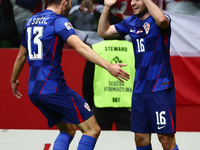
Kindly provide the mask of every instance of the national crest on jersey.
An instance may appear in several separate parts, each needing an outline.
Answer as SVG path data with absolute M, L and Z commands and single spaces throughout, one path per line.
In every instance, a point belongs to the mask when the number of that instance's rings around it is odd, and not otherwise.
M 144 29 L 147 35 L 149 33 L 150 27 L 150 23 L 146 22 L 143 24 Z
M 85 103 L 84 106 L 90 113 L 91 110 L 89 106 L 88 103 Z
M 62 50 L 64 43 L 69 36 L 76 34 L 67 18 L 62 15 L 57 14 L 50 10 L 44 10 L 41 12 L 36 14 L 30 18 L 27 22 L 24 30 L 21 44 L 27 49 L 27 61 L 30 67 L 29 74 L 29 89 L 28 94 L 31 95 L 44 94 L 55 93 L 60 91 L 64 91 L 66 86 L 66 82 L 64 78 L 64 74 L 62 70 L 61 64 Z
M 130 34 L 131 38 L 133 44 L 135 56 L 135 68 L 136 70 L 134 86 L 134 93 L 138 93 L 153 92 L 168 89 L 174 85 L 173 77 L 170 64 L 170 53 L 169 55 L 170 44 L 171 28 L 163 29 L 159 28 L 156 24 L 152 16 L 150 16 L 146 19 L 141 21 L 139 17 L 133 15 L 130 17 L 115 25 L 115 27 L 119 34 L 123 36 Z M 170 20 L 170 18 L 166 13 L 166 17 Z

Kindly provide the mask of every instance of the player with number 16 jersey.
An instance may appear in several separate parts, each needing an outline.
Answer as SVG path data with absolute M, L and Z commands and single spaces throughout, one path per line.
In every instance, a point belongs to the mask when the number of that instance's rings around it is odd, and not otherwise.
M 170 44 L 171 28 L 163 29 L 159 28 L 155 23 L 155 21 L 151 15 L 146 20 L 140 20 L 139 17 L 133 15 L 120 23 L 114 25 L 119 34 L 123 35 L 130 34 L 131 38 L 134 48 L 135 54 L 135 65 L 136 71 L 134 87 L 134 93 L 140 93 L 153 92 L 158 91 L 165 90 L 173 86 L 174 86 L 174 82 L 170 64 Z M 165 15 L 169 20 L 171 22 L 169 15 L 165 14 Z
M 150 16 L 144 20 L 138 19 L 140 18 L 134 15 L 130 17 L 115 25 L 115 27 L 118 33 L 123 36 L 123 35 L 130 34 L 134 48 L 135 58 L 135 65 L 136 71 L 133 94 L 132 101 L 132 105 L 137 105 L 134 103 L 137 103 L 138 107 L 132 110 L 132 114 L 134 113 L 135 118 L 132 118 L 132 130 L 136 132 L 142 132 L 146 133 L 150 132 L 165 133 L 173 133 L 176 131 L 175 126 L 176 126 L 175 109 L 175 102 L 174 81 L 170 63 L 170 52 L 169 54 L 170 44 L 171 29 L 170 25 L 167 29 L 162 29 L 157 26 L 152 16 Z M 139 101 L 141 103 L 146 103 L 150 109 L 149 110 L 151 113 L 150 118 L 157 119 L 157 124 L 152 124 L 149 128 L 145 130 L 141 127 L 140 123 L 145 121 L 138 121 L 142 116 L 138 114 L 134 111 L 141 111 L 143 108 L 145 111 L 146 106 L 139 105 Z M 166 120 L 162 122 L 165 128 L 161 130 L 159 125 L 160 123 L 160 116 Z M 170 17 L 166 13 L 165 15 L 171 23 Z M 162 96 L 165 95 L 161 100 L 157 98 Z M 154 97 L 153 95 L 149 93 L 154 93 Z M 138 102 L 135 101 L 140 99 Z M 165 108 L 167 106 L 170 108 Z M 164 114 L 164 117 L 161 116 Z M 166 105 L 167 101 L 168 105 Z M 157 106 L 159 103 L 159 107 Z
M 153 0 L 132 0 L 131 4 L 133 11 L 133 15 L 118 23 L 111 26 L 108 19 L 111 7 L 116 3 L 116 0 L 106 0 L 104 3 L 104 8 L 99 21 L 98 30 L 98 35 L 103 38 L 116 37 L 130 35 L 134 49 L 135 59 L 135 67 L 136 71 L 132 98 L 131 121 L 131 129 L 135 134 L 135 142 L 138 150 L 152 150 L 151 143 L 151 133 L 157 133 L 160 142 L 161 142 L 163 149 L 178 150 L 175 140 L 176 124 L 176 106 L 174 82 L 173 76 L 170 63 L 170 47 L 171 25 L 171 19 L 168 14 L 164 13 L 154 2 Z

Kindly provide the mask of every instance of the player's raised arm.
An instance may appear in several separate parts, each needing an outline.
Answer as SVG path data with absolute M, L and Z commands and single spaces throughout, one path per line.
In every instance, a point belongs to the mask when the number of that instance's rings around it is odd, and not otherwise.
M 22 94 L 17 90 L 17 86 L 20 84 L 18 80 L 17 79 L 26 61 L 26 57 L 27 53 L 26 49 L 22 46 L 20 46 L 20 49 L 17 57 L 15 61 L 12 74 L 11 79 L 11 86 L 14 96 L 18 98 L 19 100 L 22 96 Z
M 100 37 L 105 38 L 107 38 L 120 37 L 120 36 L 114 26 L 115 25 L 110 25 L 109 20 L 109 18 L 111 6 L 115 4 L 117 0 L 105 0 L 104 3 L 104 8 L 101 14 L 98 25 L 97 33 Z
M 156 25 L 160 27 L 161 28 L 168 28 L 169 24 L 169 20 L 168 19 L 163 12 L 153 1 L 154 0 L 143 0 L 143 1 L 145 4 L 149 12 L 154 19 L 155 19 Z M 133 1 L 135 0 L 131 0 Z
M 122 80 L 128 80 L 129 78 L 129 74 L 122 69 L 121 66 L 125 66 L 128 64 L 112 64 L 107 61 L 101 57 L 87 45 L 81 41 L 79 37 L 75 35 L 71 35 L 67 40 L 68 43 L 75 48 L 78 53 L 88 60 L 104 68 L 112 75 L 118 79 L 122 82 L 124 81 Z

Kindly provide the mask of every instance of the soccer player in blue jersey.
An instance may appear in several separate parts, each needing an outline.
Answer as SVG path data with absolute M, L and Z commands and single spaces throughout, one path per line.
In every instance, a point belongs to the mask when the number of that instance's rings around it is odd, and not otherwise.
M 176 116 L 175 93 L 173 76 L 170 64 L 170 54 L 169 54 L 171 30 L 170 23 L 171 22 L 170 17 L 157 7 L 152 0 L 132 0 L 131 4 L 133 11 L 133 15 L 119 23 L 112 25 L 109 22 L 109 15 L 111 8 L 111 6 L 115 4 L 117 0 L 104 0 L 104 8 L 99 21 L 98 30 L 98 35 L 104 38 L 124 36 L 128 34 L 130 35 L 133 44 L 135 56 L 135 64 L 136 72 L 132 100 L 131 129 L 135 134 L 135 142 L 138 150 L 152 150 L 151 141 L 151 133 L 157 133 L 159 141 L 160 141 L 164 150 L 179 150 L 175 140 L 176 124 Z
M 71 7 L 71 0 L 48 0 L 48 5 L 47 9 L 40 12 L 30 18 L 27 22 L 24 31 L 19 52 L 14 65 L 11 80 L 11 86 L 14 94 L 17 98 L 21 98 L 22 94 L 17 89 L 19 82 L 17 79 L 27 59 L 27 61 L 30 67 L 29 76 L 29 83 L 28 92 L 30 99 L 34 105 L 40 109 L 40 110 L 48 120 L 48 126 L 51 127 L 55 125 L 59 128 L 60 132 L 54 143 L 53 150 L 67 150 L 76 130 L 76 126 L 82 131 L 83 135 L 79 143 L 78 150 L 93 150 L 97 139 L 100 133 L 100 128 L 97 123 L 92 112 L 84 99 L 66 85 L 61 65 L 62 49 L 65 42 L 69 43 L 81 55 L 90 61 L 108 70 L 108 72 L 121 81 L 129 79 L 129 74 L 124 71 L 120 66 L 126 66 L 126 64 L 112 64 L 102 58 L 98 55 L 88 46 L 82 42 L 76 34 L 71 24 L 66 17 Z

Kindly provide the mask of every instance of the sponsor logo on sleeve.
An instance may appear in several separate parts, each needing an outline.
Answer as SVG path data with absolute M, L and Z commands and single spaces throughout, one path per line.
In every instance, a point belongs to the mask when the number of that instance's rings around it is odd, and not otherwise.
M 73 25 L 72 27 L 71 23 L 68 22 L 64 23 L 64 24 L 67 29 L 68 30 L 73 29 Z

